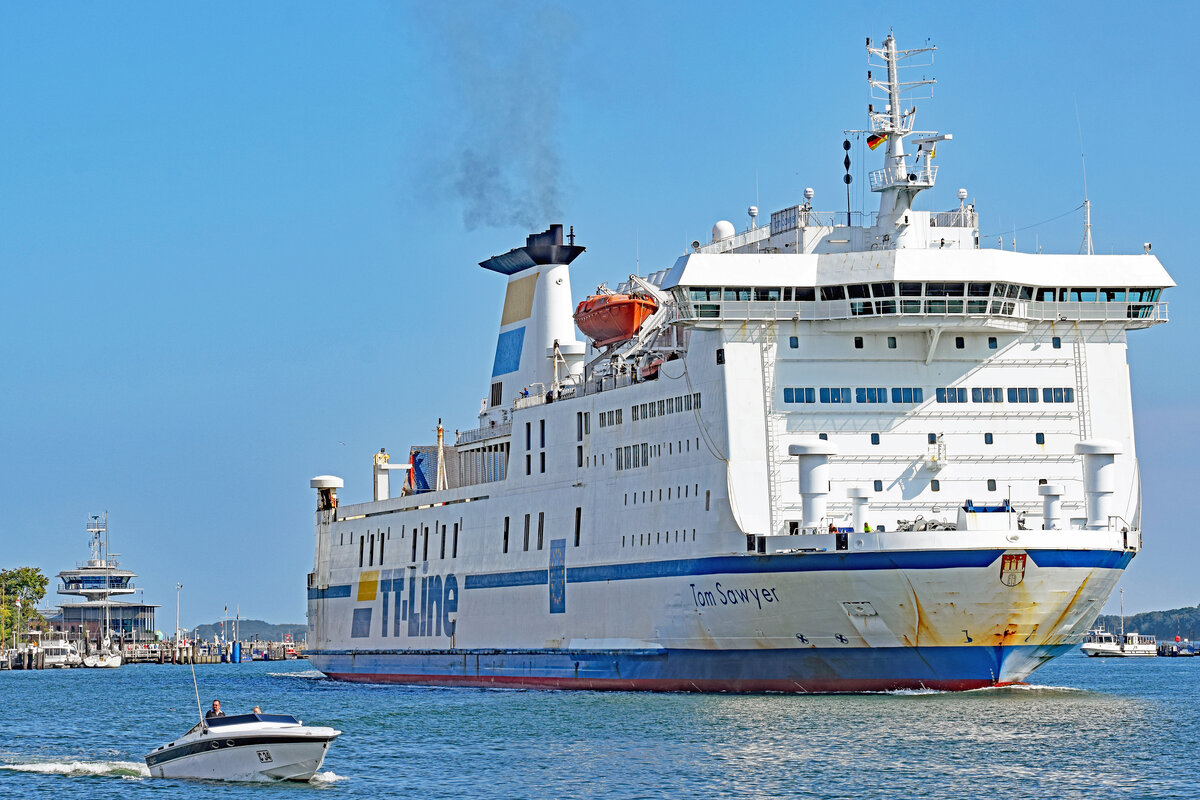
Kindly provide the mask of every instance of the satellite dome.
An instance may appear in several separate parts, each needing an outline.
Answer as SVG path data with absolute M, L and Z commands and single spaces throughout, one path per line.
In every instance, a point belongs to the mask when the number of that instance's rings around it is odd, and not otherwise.
M 721 220 L 713 225 L 712 232 L 712 241 L 715 242 L 729 238 L 735 235 L 736 231 L 735 227 L 732 222 L 725 220 Z
M 968 196 L 968 191 L 964 188 L 960 188 L 957 193 L 957 196 L 960 201 L 966 200 Z
M 803 194 L 804 198 L 808 201 L 812 200 L 815 194 L 814 190 L 810 187 L 805 187 Z

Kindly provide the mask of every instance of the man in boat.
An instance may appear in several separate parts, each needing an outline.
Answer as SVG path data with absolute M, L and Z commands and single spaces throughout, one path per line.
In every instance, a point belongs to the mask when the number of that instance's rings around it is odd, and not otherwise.
M 219 700 L 213 700 L 211 709 L 205 714 L 205 718 L 224 717 L 225 715 L 221 709 L 221 705 Z

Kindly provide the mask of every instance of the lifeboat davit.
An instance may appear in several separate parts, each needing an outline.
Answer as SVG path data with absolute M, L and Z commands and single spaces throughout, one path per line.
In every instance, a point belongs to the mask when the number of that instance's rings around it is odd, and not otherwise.
M 645 320 L 657 310 L 657 302 L 650 297 L 627 294 L 599 294 L 590 296 L 579 304 L 574 315 L 575 323 L 583 333 L 593 340 L 595 346 L 604 346 L 628 340 L 635 335 Z

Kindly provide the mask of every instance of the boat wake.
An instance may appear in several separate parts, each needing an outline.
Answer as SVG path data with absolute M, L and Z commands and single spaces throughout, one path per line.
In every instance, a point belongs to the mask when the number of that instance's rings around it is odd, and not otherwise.
M 1037 685 L 1020 683 L 1000 686 L 991 686 L 961 691 L 952 691 L 929 689 L 903 689 L 887 691 L 881 693 L 893 696 L 960 695 L 974 696 L 985 695 L 1015 695 L 1028 693 L 1049 695 L 1056 694 L 1085 694 L 1087 690 L 1074 687 Z
M 325 679 L 324 674 L 317 670 L 312 669 L 294 672 L 267 672 L 268 677 L 277 678 L 288 678 L 312 680 Z
M 345 780 L 348 780 L 346 776 L 338 775 L 331 771 L 317 772 L 308 782 L 312 784 L 330 784 Z
M 144 763 L 121 761 L 64 761 L 60 762 L 40 762 L 9 764 L 0 764 L 0 769 L 17 772 L 35 773 L 51 775 L 61 775 L 74 777 L 85 776 L 117 777 L 127 779 L 146 778 L 150 776 L 149 770 Z

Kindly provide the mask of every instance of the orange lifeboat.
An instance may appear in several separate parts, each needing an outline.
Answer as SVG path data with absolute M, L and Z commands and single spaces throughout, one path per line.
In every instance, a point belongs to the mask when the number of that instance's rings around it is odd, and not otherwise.
M 580 330 L 592 340 L 596 346 L 604 346 L 624 341 L 633 337 L 646 319 L 657 310 L 657 302 L 649 297 L 626 294 L 599 294 L 590 296 L 579 304 L 573 317 Z

